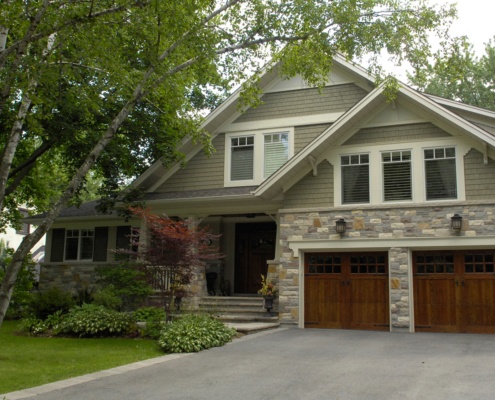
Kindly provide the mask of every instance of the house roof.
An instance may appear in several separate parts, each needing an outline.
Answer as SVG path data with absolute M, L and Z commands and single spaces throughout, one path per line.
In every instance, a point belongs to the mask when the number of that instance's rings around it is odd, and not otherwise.
M 259 186 L 235 187 L 215 189 L 169 192 L 159 192 L 159 187 L 180 168 L 180 162 L 166 168 L 160 160 L 156 162 L 131 184 L 147 191 L 143 199 L 148 203 L 157 205 L 162 204 L 172 205 L 174 210 L 197 207 L 198 212 L 202 211 L 200 204 L 208 204 L 212 210 L 219 210 L 232 204 L 231 211 L 242 210 L 242 206 L 254 204 L 254 208 L 270 210 L 269 204 L 282 193 L 314 168 L 322 159 L 331 146 L 339 145 L 344 138 L 356 132 L 389 103 L 384 95 L 384 84 L 372 89 L 374 78 L 361 67 L 348 61 L 338 55 L 334 61 L 335 65 L 346 70 L 349 74 L 369 87 L 369 93 L 360 101 L 344 113 L 327 129 L 305 147 Z M 467 119 L 476 120 L 495 121 L 495 112 L 487 110 L 431 95 L 421 93 L 402 83 L 397 93 L 396 102 L 413 109 L 426 120 L 431 121 L 448 132 L 468 136 L 480 145 L 486 154 L 495 155 L 495 130 L 491 133 Z M 207 116 L 201 127 L 209 132 L 213 138 L 220 133 L 223 126 L 240 115 L 239 104 L 241 88 L 239 88 L 223 103 Z M 63 210 L 59 218 L 64 219 L 95 217 L 106 215 L 111 218 L 116 218 L 118 214 L 100 214 L 96 210 L 97 201 L 75 207 L 71 207 Z M 265 71 L 261 78 L 259 85 L 262 90 L 269 89 L 279 80 L 279 64 Z M 186 156 L 187 161 L 202 150 L 202 145 L 193 143 L 188 137 L 181 142 L 181 150 Z M 33 221 L 42 215 L 29 218 Z
M 327 151 L 329 147 L 336 144 L 342 136 L 358 130 L 376 111 L 388 101 L 384 94 L 385 84 L 384 82 L 344 114 L 332 125 L 267 179 L 255 190 L 254 195 L 269 199 L 284 191 L 311 170 L 313 165 L 321 160 L 322 155 Z M 439 101 L 435 97 L 422 94 L 406 85 L 401 84 L 395 101 L 414 106 L 416 110 L 422 114 L 429 120 L 435 121 L 438 126 L 448 131 L 454 131 L 466 135 L 479 142 L 481 146 L 488 145 L 491 152 L 495 151 L 495 136 L 445 107 L 441 103 L 471 112 L 478 111 L 495 118 L 495 113 L 469 106 L 461 106 L 454 102 L 443 99 Z

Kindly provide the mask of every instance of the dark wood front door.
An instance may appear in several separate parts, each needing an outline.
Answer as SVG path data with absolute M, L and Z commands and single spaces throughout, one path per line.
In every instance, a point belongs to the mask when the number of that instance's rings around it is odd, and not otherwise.
M 413 253 L 415 331 L 443 332 L 495 333 L 495 251 L 467 251 L 417 252 Z
M 305 307 L 305 327 L 357 329 L 372 330 L 389 330 L 389 302 L 388 279 L 388 264 L 387 253 L 314 253 L 305 255 L 305 287 L 304 291 Z
M 266 276 L 268 267 L 266 262 L 275 258 L 276 230 L 276 223 L 267 223 L 244 223 L 236 224 L 235 235 L 235 284 L 234 289 L 235 293 L 248 294 L 255 294 L 260 287 L 261 277 L 262 274 Z

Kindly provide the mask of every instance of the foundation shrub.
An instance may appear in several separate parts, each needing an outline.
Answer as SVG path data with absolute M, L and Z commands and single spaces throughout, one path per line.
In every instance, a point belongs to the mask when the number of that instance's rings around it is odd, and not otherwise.
M 116 310 L 120 310 L 122 307 L 122 300 L 116 292 L 114 285 L 110 284 L 102 289 L 97 291 L 93 294 L 93 304 L 103 306 L 110 309 Z
M 146 281 L 143 273 L 136 268 L 123 263 L 113 268 L 99 268 L 97 271 L 99 277 L 98 282 L 102 289 L 104 290 L 110 286 L 112 291 L 121 301 L 120 311 L 131 311 L 136 309 L 153 291 Z
M 177 319 L 170 323 L 166 324 L 164 329 L 160 335 L 158 343 L 163 350 L 168 353 L 196 352 L 213 347 L 222 346 L 230 341 L 236 334 L 235 329 L 229 328 L 218 320 L 206 315 L 195 315 L 189 314 Z
M 139 309 L 134 312 L 134 318 L 136 322 L 144 322 L 145 326 L 141 330 L 141 336 L 152 339 L 156 340 L 158 339 L 163 328 L 166 320 L 166 315 L 165 311 L 161 308 L 155 307 L 144 307 Z
M 75 301 L 70 292 L 64 291 L 56 287 L 53 287 L 45 291 L 37 293 L 32 300 L 30 306 L 33 316 L 39 319 L 44 320 L 50 315 L 60 311 L 64 314 L 68 312 L 74 305 Z
M 93 337 L 116 336 L 126 335 L 137 329 L 131 315 L 113 310 L 93 304 L 84 304 L 81 306 L 77 306 L 71 309 L 61 322 L 60 332 L 67 334 L 76 335 L 80 337 Z

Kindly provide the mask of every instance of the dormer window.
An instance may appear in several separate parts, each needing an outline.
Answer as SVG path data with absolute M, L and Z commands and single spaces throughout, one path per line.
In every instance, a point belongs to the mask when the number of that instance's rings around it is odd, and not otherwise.
M 293 129 L 272 129 L 268 130 L 237 134 L 233 133 L 226 135 L 225 186 L 232 186 L 255 185 L 260 184 L 263 180 L 268 178 L 284 164 L 286 163 L 293 154 Z
M 239 136 L 231 138 L 231 181 L 253 180 L 254 158 L 254 136 Z

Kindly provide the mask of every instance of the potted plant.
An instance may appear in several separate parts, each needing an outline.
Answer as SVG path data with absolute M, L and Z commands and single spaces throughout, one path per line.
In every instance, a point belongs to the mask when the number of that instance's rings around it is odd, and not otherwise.
M 258 292 L 264 299 L 264 307 L 269 313 L 273 307 L 273 302 L 277 294 L 277 290 L 272 282 L 268 278 L 261 274 L 261 287 Z

